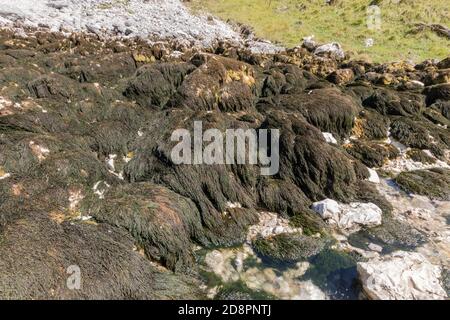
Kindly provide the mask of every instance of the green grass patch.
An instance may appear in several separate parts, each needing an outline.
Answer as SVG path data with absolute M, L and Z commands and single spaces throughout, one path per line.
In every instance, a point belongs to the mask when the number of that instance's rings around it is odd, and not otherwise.
M 301 43 L 303 37 L 314 35 L 316 40 L 321 43 L 335 41 L 340 43 L 357 58 L 364 58 L 377 62 L 384 62 L 410 59 L 416 62 L 431 58 L 441 59 L 449 55 L 450 41 L 429 31 L 422 32 L 415 34 L 410 33 L 416 23 L 436 23 L 446 25 L 450 20 L 448 2 L 439 0 L 381 0 L 377 1 L 381 11 L 381 22 L 379 30 L 370 30 L 367 25 L 367 9 L 373 0 L 355 0 L 349 1 L 339 0 L 333 5 L 326 4 L 324 0 L 192 0 L 190 5 L 194 12 L 209 12 L 222 19 L 246 24 L 253 27 L 257 36 L 262 37 L 289 47 L 295 46 Z M 373 47 L 365 48 L 365 42 L 366 38 L 371 38 L 375 41 Z

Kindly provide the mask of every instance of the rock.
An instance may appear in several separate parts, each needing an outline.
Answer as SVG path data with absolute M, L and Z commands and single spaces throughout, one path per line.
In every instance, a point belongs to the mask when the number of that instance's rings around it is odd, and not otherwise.
M 338 85 L 344 85 L 352 81 L 355 77 L 354 73 L 352 69 L 339 69 L 331 73 L 326 79 Z
M 374 183 L 380 183 L 380 179 L 377 173 L 374 169 L 368 168 L 369 173 L 370 175 L 368 179 L 367 180 Z
M 370 243 L 368 246 L 369 249 L 373 251 L 381 253 L 383 249 L 381 246 L 373 243 Z
M 339 204 L 334 200 L 330 199 L 326 199 L 321 201 L 313 203 L 312 208 L 315 212 L 319 213 L 322 218 L 325 219 L 333 218 L 337 216 L 340 212 Z
M 412 81 L 407 81 L 405 84 L 405 88 L 409 90 L 419 90 L 424 88 L 425 86 L 426 85 L 422 82 L 417 80 L 410 80 Z
M 334 137 L 332 133 L 326 132 L 322 132 L 322 134 L 325 139 L 327 143 L 336 144 L 337 144 L 337 141 Z
M 338 221 L 338 225 L 340 228 L 349 229 L 362 225 L 363 226 L 375 226 L 381 224 L 382 216 L 382 211 L 379 207 L 372 203 L 351 203 L 348 205 L 344 205 Z
M 275 235 L 283 233 L 301 233 L 302 229 L 293 227 L 289 224 L 289 220 L 278 216 L 276 213 L 265 212 L 261 212 L 259 216 L 259 222 L 256 224 L 249 227 L 247 234 L 247 242 L 251 241 L 258 237 L 266 238 Z
M 337 58 L 341 59 L 345 58 L 345 53 L 340 44 L 335 42 L 327 44 L 325 44 L 320 46 L 315 49 L 314 54 L 317 55 L 329 55 L 334 56 Z
M 375 226 L 381 224 L 382 215 L 382 211 L 379 207 L 372 203 L 360 203 L 356 202 L 348 204 L 340 204 L 333 200 L 329 199 L 327 199 L 313 203 L 312 208 L 314 211 L 320 214 L 322 218 L 328 220 L 328 222 L 334 224 L 343 229 L 356 229 L 360 226 Z
M 366 48 L 371 47 L 374 45 L 374 40 L 371 38 L 367 38 L 364 43 Z
M 363 286 L 364 291 L 370 299 L 391 300 L 430 299 L 434 300 L 447 298 L 447 294 L 441 286 L 439 280 L 441 276 L 441 271 L 439 267 L 428 262 L 424 256 L 418 253 L 412 252 L 397 251 L 389 255 L 374 259 L 367 262 L 359 262 L 357 265 L 358 274 Z
M 313 41 L 314 36 L 310 36 L 303 38 L 303 40 L 302 47 L 306 48 L 307 50 L 312 51 L 316 48 L 317 44 L 314 40 Z

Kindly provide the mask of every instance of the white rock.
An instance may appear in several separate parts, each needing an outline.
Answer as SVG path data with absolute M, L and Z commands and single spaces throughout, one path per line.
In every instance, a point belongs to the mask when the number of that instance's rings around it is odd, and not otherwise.
M 330 224 L 335 224 L 342 229 L 353 229 L 355 232 L 359 226 L 375 226 L 381 224 L 382 216 L 382 211 L 379 207 L 372 203 L 365 203 L 355 202 L 348 204 L 340 204 L 334 200 L 330 199 L 326 199 L 321 201 L 313 203 L 312 208 L 317 213 Z
M 372 203 L 363 203 L 355 202 L 348 205 L 341 205 L 341 212 L 339 221 L 337 221 L 340 228 L 347 229 L 351 229 L 360 226 L 373 226 L 380 225 L 382 220 L 382 211 L 379 207 Z
M 379 245 L 372 243 L 371 242 L 368 246 L 369 249 L 376 252 L 382 252 L 383 248 Z
M 320 46 L 315 49 L 314 54 L 316 55 L 320 55 L 325 53 L 329 53 L 333 54 L 337 57 L 339 58 L 343 58 L 345 57 L 345 53 L 339 43 L 333 42 L 334 43 L 325 44 Z
M 99 198 L 100 199 L 104 199 L 104 195 L 107 190 L 110 186 L 107 182 L 100 180 L 95 183 L 92 189 L 95 195 L 96 194 Z
M 284 233 L 285 229 L 281 226 L 278 226 L 273 229 L 273 233 L 276 235 L 279 234 Z
M 369 172 L 370 175 L 368 179 L 367 179 L 369 182 L 378 183 L 376 184 L 380 183 L 380 179 L 377 173 L 374 169 L 368 168 L 367 168 Z
M 374 40 L 372 38 L 368 38 L 366 39 L 365 40 L 365 47 L 372 47 L 374 44 Z
M 2 180 L 10 177 L 12 175 L 9 173 L 4 173 L 4 174 L 0 176 L 0 180 Z
M 316 47 L 316 42 L 314 40 L 314 35 L 310 35 L 312 36 L 304 37 L 303 40 L 303 47 L 304 47 L 311 51 Z
M 339 217 L 339 214 L 340 210 L 339 205 L 335 200 L 329 199 L 324 199 L 326 200 L 319 201 L 312 204 L 312 210 L 320 214 L 323 219 L 335 219 Z
M 425 87 L 424 83 L 417 80 L 411 80 L 410 83 L 412 84 L 417 88 L 421 88 Z
M 333 133 L 326 132 L 322 132 L 322 134 L 325 139 L 327 143 L 337 144 L 337 141 L 332 134 Z
M 432 264 L 420 253 L 398 251 L 386 256 L 376 258 L 368 262 L 358 262 L 357 268 L 363 287 L 365 293 L 372 299 L 388 300 L 433 299 L 446 299 L 447 295 L 439 281 L 441 274 L 440 267 Z
M 229 208 L 242 208 L 242 204 L 241 204 L 238 202 L 233 202 L 235 203 L 228 201 L 227 200 L 226 207 Z

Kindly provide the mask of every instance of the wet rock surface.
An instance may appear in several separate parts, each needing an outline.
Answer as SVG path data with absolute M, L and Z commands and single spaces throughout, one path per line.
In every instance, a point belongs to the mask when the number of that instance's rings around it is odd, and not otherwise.
M 320 58 L 301 46 L 275 54 L 258 54 L 226 42 L 204 50 L 177 47 L 169 43 L 148 44 L 138 39 L 104 40 L 89 35 L 34 32 L 21 36 L 7 30 L 0 30 L 0 269 L 1 298 L 143 298 L 264 297 L 292 299 L 359 298 L 356 263 L 362 259 L 377 259 L 399 248 L 417 251 L 433 264 L 445 267 L 448 250 L 448 153 L 450 138 L 444 119 L 448 119 L 446 84 L 429 84 L 427 70 L 403 65 L 374 65 L 343 60 L 343 56 L 329 56 L 325 50 Z M 170 158 L 174 143 L 170 138 L 173 130 L 183 128 L 192 132 L 194 121 L 202 121 L 204 128 L 280 129 L 280 170 L 275 176 L 261 176 L 259 165 L 175 165 Z M 338 229 L 311 209 L 313 204 L 324 199 L 338 202 Z M 67 290 L 66 268 L 78 264 L 84 277 L 82 290 Z M 424 91 L 404 88 L 405 79 L 424 82 Z M 202 286 L 204 269 L 219 282 Z M 406 193 L 385 183 L 385 175 L 391 176 Z M 435 284 L 435 271 L 426 273 L 428 282 Z M 401 298 L 403 293 L 393 293 L 385 297 Z M 437 72 L 441 66 L 433 63 L 429 68 Z M 198 260 L 198 252 L 204 250 L 204 259 Z M 408 293 L 411 298 L 426 297 Z M 395 76 L 385 77 L 388 69 Z M 445 297 L 433 289 L 434 296 Z M 426 167 L 413 171 L 420 164 Z

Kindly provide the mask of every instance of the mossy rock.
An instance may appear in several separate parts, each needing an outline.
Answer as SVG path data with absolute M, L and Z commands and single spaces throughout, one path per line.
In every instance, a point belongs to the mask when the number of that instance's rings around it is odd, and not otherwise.
M 352 142 L 344 146 L 345 150 L 351 155 L 362 162 L 369 167 L 381 167 L 388 159 L 392 159 L 398 156 L 399 154 L 398 150 L 393 146 L 391 145 L 368 141 L 352 141 Z
M 419 114 L 425 107 L 425 100 L 423 95 L 406 92 L 399 92 L 387 89 L 378 89 L 370 97 L 363 101 L 363 106 L 374 109 L 382 115 L 395 115 L 406 116 Z
M 400 118 L 393 121 L 391 125 L 391 133 L 393 137 L 406 146 L 413 148 L 430 150 L 435 157 L 443 159 L 444 157 L 444 151 L 450 143 L 450 137 L 447 130 L 438 127 L 432 124 L 417 119 L 407 118 Z
M 290 234 L 284 233 L 268 238 L 258 238 L 252 242 L 252 245 L 258 255 L 259 255 L 264 259 L 275 262 L 294 262 L 307 259 L 319 253 L 324 247 L 324 239 L 309 237 L 298 233 Z
M 387 254 L 397 250 L 411 250 L 426 242 L 426 236 L 422 233 L 409 225 L 393 218 L 389 215 L 386 215 L 383 219 L 383 224 L 373 228 L 363 229 L 350 235 L 348 239 L 349 243 L 353 246 L 368 250 L 369 250 L 368 245 L 372 243 L 382 246 L 383 250 L 382 252 Z
M 395 180 L 400 187 L 407 192 L 428 196 L 433 199 L 449 201 L 450 199 L 450 170 L 442 168 L 434 168 L 429 170 L 418 170 L 400 173 Z
M 431 164 L 436 162 L 436 159 L 430 156 L 422 150 L 418 149 L 410 149 L 412 150 L 408 150 L 406 154 L 409 158 L 416 162 L 426 163 L 427 164 Z

